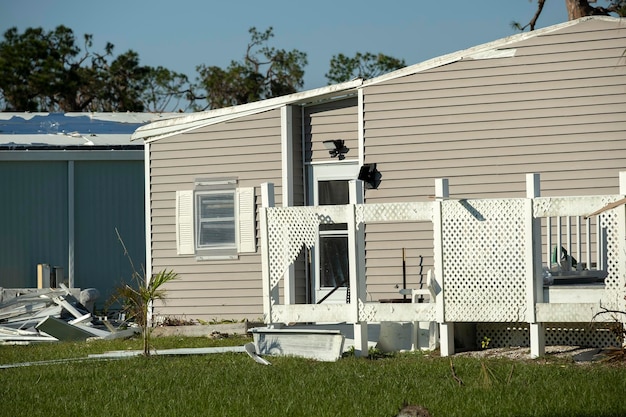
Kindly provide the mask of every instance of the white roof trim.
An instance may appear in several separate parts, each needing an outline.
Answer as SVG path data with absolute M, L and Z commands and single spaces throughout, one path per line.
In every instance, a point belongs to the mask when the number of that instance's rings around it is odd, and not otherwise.
M 486 51 L 478 52 L 467 56 L 462 59 L 478 60 L 491 59 L 503 58 L 514 57 L 516 53 L 517 49 L 511 48 L 513 49 L 494 49 Z
M 154 122 L 139 128 L 132 134 L 131 141 L 141 139 L 147 142 L 152 142 L 160 139 L 229 120 L 278 108 L 285 105 L 311 100 L 355 90 L 362 85 L 363 79 L 356 79 L 348 82 L 332 85 L 316 89 L 295 93 L 288 95 L 230 107 L 195 113 L 171 119 Z
M 380 83 L 431 69 L 462 60 L 464 58 L 471 58 L 479 54 L 483 54 L 503 49 L 512 44 L 563 29 L 590 20 L 603 20 L 611 22 L 620 22 L 620 18 L 604 16 L 590 16 L 562 23 L 533 31 L 516 34 L 511 36 L 445 55 L 441 56 L 376 77 L 363 82 L 363 87 Z

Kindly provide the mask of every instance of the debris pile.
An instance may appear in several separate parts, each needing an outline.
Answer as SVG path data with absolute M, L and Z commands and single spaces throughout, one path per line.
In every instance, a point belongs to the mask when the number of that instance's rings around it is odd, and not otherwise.
M 93 316 L 94 301 L 99 297 L 99 292 L 92 288 L 84 290 L 70 289 L 61 284 L 59 288 L 35 289 L 0 289 L 0 343 L 7 344 L 25 344 L 35 342 L 41 342 L 83 340 L 94 338 L 110 339 L 129 336 L 141 331 L 136 327 L 129 327 L 124 323 L 110 321 L 105 317 L 98 318 Z

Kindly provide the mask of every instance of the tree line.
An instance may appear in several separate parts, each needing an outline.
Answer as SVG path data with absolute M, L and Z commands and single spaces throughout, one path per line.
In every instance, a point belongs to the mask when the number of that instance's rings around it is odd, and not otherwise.
M 47 32 L 40 28 L 28 28 L 21 34 L 15 27 L 6 31 L 0 45 L 0 107 L 1 111 L 92 112 L 162 112 L 174 109 L 197 111 L 242 104 L 296 92 L 303 87 L 304 68 L 307 64 L 307 53 L 295 49 L 291 50 L 277 49 L 269 44 L 274 35 L 272 26 L 262 32 L 253 27 L 249 29 L 250 39 L 242 61 L 233 61 L 225 68 L 201 64 L 196 67 L 197 77 L 193 82 L 185 75 L 160 66 L 154 67 L 141 65 L 139 55 L 131 50 L 114 57 L 114 45 L 108 42 L 101 52 L 93 50 L 93 37 L 90 33 L 83 36 L 81 46 L 70 28 L 61 25 Z M 357 53 L 353 58 L 340 53 L 332 57 L 329 71 L 326 76 L 330 84 L 349 80 L 356 77 L 369 78 L 406 66 L 405 61 L 380 53 Z
M 197 76 L 192 82 L 187 75 L 160 66 L 154 67 L 140 65 L 140 56 L 131 49 L 115 57 L 113 44 L 107 43 L 102 51 L 93 51 L 93 35 L 83 34 L 81 46 L 70 28 L 61 25 L 47 32 L 40 28 L 28 28 L 21 34 L 15 27 L 6 31 L 0 45 L 0 111 L 93 112 L 162 112 L 177 109 L 181 111 L 201 111 L 246 103 L 297 92 L 304 86 L 304 69 L 307 64 L 307 54 L 297 49 L 287 50 L 274 48 L 269 42 L 274 35 L 272 26 L 262 32 L 253 27 L 249 29 L 250 38 L 242 61 L 232 61 L 224 68 L 202 64 L 196 66 Z M 328 71 L 325 75 L 329 84 L 342 82 L 355 78 L 371 78 L 404 67 L 406 61 L 380 53 L 358 52 L 352 57 L 339 53 L 331 58 Z M 569 20 L 591 15 L 611 15 L 626 16 L 626 0 L 603 0 L 605 4 L 597 4 L 597 0 L 564 0 Z M 533 30 L 547 0 L 537 0 L 537 11 L 526 25 L 513 21 L 512 26 L 519 30 Z

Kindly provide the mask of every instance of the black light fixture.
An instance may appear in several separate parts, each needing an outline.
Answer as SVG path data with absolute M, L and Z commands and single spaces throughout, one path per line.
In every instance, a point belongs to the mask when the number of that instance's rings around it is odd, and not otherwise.
M 380 183 L 382 175 L 376 168 L 376 163 L 369 163 L 371 164 L 366 164 L 361 167 L 358 175 L 358 179 L 364 182 L 366 188 L 371 189 L 376 189 Z
M 344 140 L 340 139 L 333 140 L 329 140 L 323 141 L 324 147 L 328 150 L 331 157 L 338 157 L 339 161 L 345 159 L 345 154 L 350 150 L 345 145 Z

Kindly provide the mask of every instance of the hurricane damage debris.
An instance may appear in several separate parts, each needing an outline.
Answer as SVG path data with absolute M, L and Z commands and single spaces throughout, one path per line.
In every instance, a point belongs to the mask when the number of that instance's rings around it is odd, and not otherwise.
M 36 342 L 47 342 L 85 340 L 93 338 L 110 339 L 130 336 L 141 331 L 138 327 L 134 327 L 122 321 L 110 320 L 106 317 L 97 317 L 93 315 L 94 300 L 99 297 L 99 292 L 92 288 L 83 290 L 72 288 L 68 288 L 61 283 L 59 288 L 31 289 L 6 289 L 0 288 L 0 344 L 26 344 Z

